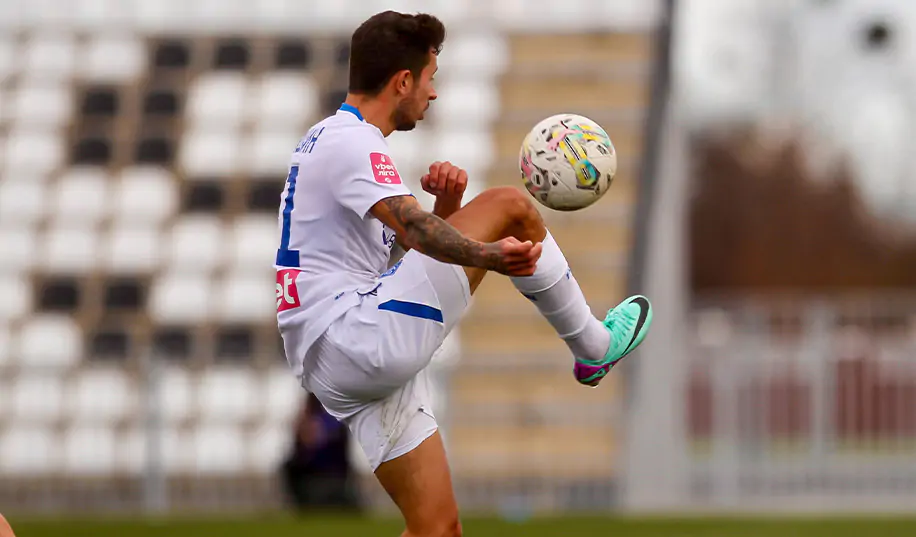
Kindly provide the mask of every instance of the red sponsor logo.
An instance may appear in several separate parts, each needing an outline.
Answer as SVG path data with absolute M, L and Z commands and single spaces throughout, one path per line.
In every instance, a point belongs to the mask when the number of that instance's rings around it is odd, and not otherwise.
M 393 162 L 390 157 L 382 153 L 372 152 L 370 155 L 370 161 L 375 179 L 377 183 L 386 184 L 401 184 L 401 179 L 397 170 Z
M 301 271 L 294 269 L 284 269 L 277 271 L 276 279 L 276 301 L 278 313 L 284 311 L 297 308 L 301 305 L 296 282 L 296 278 Z

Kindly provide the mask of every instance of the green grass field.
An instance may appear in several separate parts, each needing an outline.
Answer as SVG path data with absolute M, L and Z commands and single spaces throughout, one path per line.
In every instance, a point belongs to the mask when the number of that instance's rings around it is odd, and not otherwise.
M 916 518 L 849 518 L 826 519 L 764 519 L 723 518 L 660 519 L 602 518 L 547 518 L 518 523 L 489 519 L 469 518 L 463 522 L 467 537 L 548 537 L 603 536 L 628 537 L 916 537 Z M 179 537 L 217 536 L 222 537 L 298 537 L 317 536 L 350 537 L 397 537 L 402 529 L 400 521 L 390 519 L 329 517 L 325 516 L 312 518 L 216 519 L 173 520 L 160 522 L 113 520 L 21 520 L 11 515 L 10 520 L 18 537 L 136 537 L 158 536 Z

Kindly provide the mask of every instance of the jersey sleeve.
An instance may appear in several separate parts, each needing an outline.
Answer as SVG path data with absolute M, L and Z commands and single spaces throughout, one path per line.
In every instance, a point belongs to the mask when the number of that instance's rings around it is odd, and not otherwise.
M 336 185 L 336 196 L 339 203 L 355 212 L 360 218 L 364 218 L 370 209 L 380 200 L 391 197 L 411 194 L 410 190 L 404 185 L 397 169 L 384 143 L 364 143 L 355 145 L 347 156 L 349 161 L 345 167 L 346 172 Z

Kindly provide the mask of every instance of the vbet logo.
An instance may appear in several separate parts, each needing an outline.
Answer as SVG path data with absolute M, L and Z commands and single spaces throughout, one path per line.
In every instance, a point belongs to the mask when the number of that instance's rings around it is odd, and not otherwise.
M 370 155 L 370 161 L 375 179 L 377 183 L 386 184 L 401 184 L 401 179 L 395 166 L 390 157 L 382 153 L 372 152 Z
M 284 269 L 277 271 L 276 282 L 276 301 L 278 313 L 284 311 L 297 308 L 301 305 L 296 282 L 296 278 L 301 271 L 296 269 Z

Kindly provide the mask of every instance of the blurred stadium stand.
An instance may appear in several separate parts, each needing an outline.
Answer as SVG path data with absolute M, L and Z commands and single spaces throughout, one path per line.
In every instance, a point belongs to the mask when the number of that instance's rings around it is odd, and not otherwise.
M 470 169 L 473 193 L 491 185 L 518 184 L 517 150 L 524 133 L 540 118 L 565 111 L 586 114 L 609 130 L 622 158 L 615 186 L 594 210 L 575 216 L 545 213 L 596 313 L 613 305 L 624 294 L 644 118 L 648 102 L 657 2 L 599 1 L 541 1 L 325 2 L 307 6 L 291 0 L 243 1 L 46 0 L 0 4 L 0 503 L 9 510 L 107 510 L 170 506 L 174 509 L 263 507 L 277 504 L 275 473 L 289 442 L 291 420 L 304 394 L 287 372 L 274 320 L 272 260 L 276 246 L 276 213 L 289 153 L 309 124 L 336 110 L 346 93 L 347 39 L 356 23 L 384 8 L 437 13 L 451 33 L 440 61 L 440 99 L 417 133 L 393 135 L 390 142 L 403 176 L 417 178 L 432 160 L 451 159 Z M 548 326 L 503 278 L 486 281 L 474 307 L 452 345 L 442 367 L 455 368 L 443 394 L 446 431 L 459 493 L 469 508 L 498 506 L 520 494 L 536 509 L 606 508 L 611 505 L 618 464 L 620 391 L 611 381 L 599 391 L 581 390 L 571 380 L 567 351 Z

